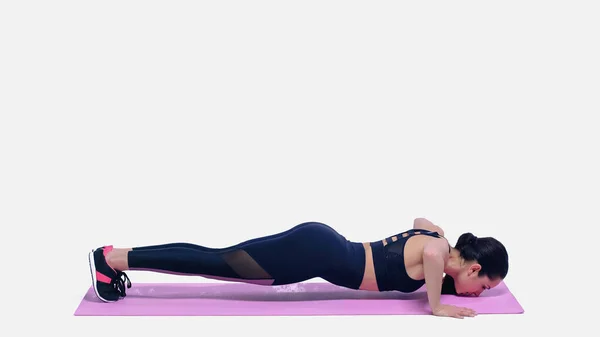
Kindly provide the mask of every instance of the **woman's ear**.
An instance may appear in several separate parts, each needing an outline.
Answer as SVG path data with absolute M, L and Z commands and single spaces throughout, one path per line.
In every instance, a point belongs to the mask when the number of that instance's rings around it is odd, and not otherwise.
M 479 271 L 482 269 L 481 265 L 477 263 L 473 263 L 468 269 L 467 274 L 469 276 L 478 276 Z

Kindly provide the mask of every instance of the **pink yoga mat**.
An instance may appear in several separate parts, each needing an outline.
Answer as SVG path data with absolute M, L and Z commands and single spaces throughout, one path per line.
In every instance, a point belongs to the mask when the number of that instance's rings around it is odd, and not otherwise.
M 127 291 L 127 296 L 117 302 L 107 303 L 100 301 L 90 287 L 75 312 L 75 316 L 282 316 L 363 315 L 430 315 L 427 303 L 426 287 L 423 287 L 415 293 L 407 294 L 396 292 L 377 292 L 347 289 L 326 283 L 307 282 L 282 286 L 269 286 L 241 283 L 136 283 Z M 481 314 L 519 314 L 525 312 L 521 306 L 505 284 L 501 283 L 493 289 L 485 291 L 479 298 L 443 295 L 441 302 L 469 307 Z

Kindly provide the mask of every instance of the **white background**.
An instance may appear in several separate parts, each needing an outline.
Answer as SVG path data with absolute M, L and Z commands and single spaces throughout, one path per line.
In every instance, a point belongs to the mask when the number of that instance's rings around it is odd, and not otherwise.
M 598 224 L 598 122 L 592 118 L 599 112 L 599 6 L 593 1 L 414 2 L 410 1 L 289 1 L 13 1 L 0 4 L 0 222 L 2 226 L 2 306 L 8 313 L 2 327 L 16 326 L 21 334 L 35 328 L 62 334 L 164 336 L 168 334 L 294 336 L 324 335 L 323 328 L 340 335 L 479 334 L 503 336 L 528 329 L 584 334 L 597 307 L 595 232 Z M 511 266 L 506 282 L 525 309 L 525 315 L 493 315 L 461 320 L 424 316 L 301 317 L 128 317 L 73 317 L 73 313 L 90 284 L 86 252 L 105 243 L 123 247 L 182 241 L 217 247 L 277 232 L 307 220 L 327 223 L 354 241 L 373 241 L 411 227 L 414 217 L 425 217 L 442 226 L 453 244 L 463 231 L 498 238 L 509 248 Z M 209 280 L 131 271 L 132 282 L 174 281 L 205 282 Z

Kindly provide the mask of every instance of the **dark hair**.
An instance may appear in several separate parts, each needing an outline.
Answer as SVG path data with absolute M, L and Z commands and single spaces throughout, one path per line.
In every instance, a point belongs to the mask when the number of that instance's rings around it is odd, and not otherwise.
M 508 272 L 509 263 L 507 251 L 503 244 L 496 239 L 491 237 L 487 237 L 479 238 L 471 233 L 464 233 L 459 238 L 455 246 L 456 249 L 460 252 L 460 256 L 467 261 L 477 261 L 481 266 L 479 273 L 480 278 L 487 275 L 490 279 L 504 279 Z M 449 275 L 445 275 L 442 285 L 442 294 L 456 294 L 454 280 Z

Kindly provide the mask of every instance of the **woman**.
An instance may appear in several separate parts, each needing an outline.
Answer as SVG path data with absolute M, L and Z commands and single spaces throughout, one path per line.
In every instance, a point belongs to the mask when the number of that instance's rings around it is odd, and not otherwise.
M 281 285 L 295 283 L 318 277 L 338 286 L 359 290 L 413 292 L 427 284 L 427 293 L 429 304 L 434 315 L 460 318 L 475 316 L 472 309 L 441 304 L 440 299 L 442 293 L 470 296 L 478 296 L 483 290 L 493 288 L 505 278 L 508 270 L 508 256 L 505 247 L 494 238 L 478 238 L 470 233 L 462 234 L 453 248 L 445 238 L 443 230 L 424 218 L 416 218 L 412 229 L 376 242 L 352 242 L 327 225 L 317 222 L 305 222 L 278 234 L 256 238 L 225 248 L 210 248 L 189 243 L 174 243 L 143 247 L 125 248 L 101 247 L 88 253 L 93 284 L 97 297 L 106 302 L 114 302 L 126 296 L 125 281 L 130 288 L 131 283 L 124 270 L 145 270 L 164 273 L 201 276 L 214 279 L 269 285 Z

